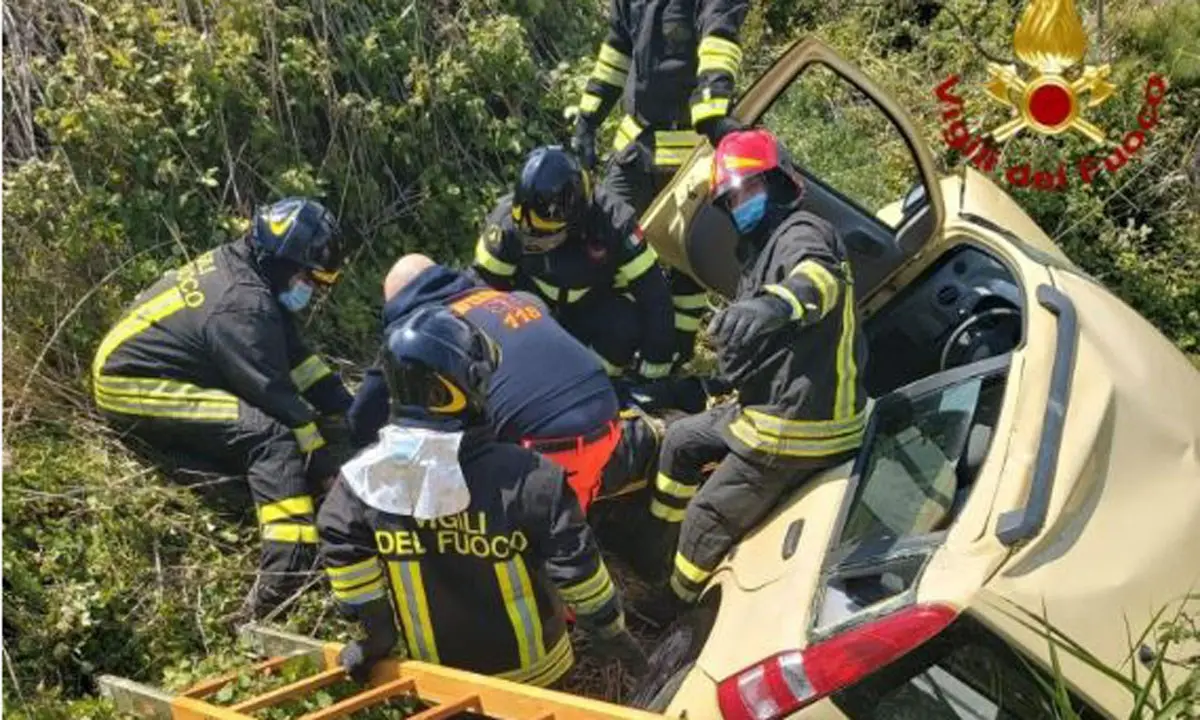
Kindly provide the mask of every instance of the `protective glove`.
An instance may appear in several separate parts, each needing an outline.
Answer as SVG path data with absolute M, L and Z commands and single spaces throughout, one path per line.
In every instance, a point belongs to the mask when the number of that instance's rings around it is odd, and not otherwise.
M 592 644 L 595 651 L 598 656 L 605 659 L 619 661 L 633 676 L 638 677 L 648 671 L 648 662 L 645 654 L 628 629 L 622 627 L 619 631 L 612 635 L 604 636 L 597 633 L 592 635 Z
M 727 116 L 720 116 L 706 119 L 697 124 L 696 129 L 707 137 L 712 147 L 716 148 L 723 137 L 731 132 L 745 130 L 746 126 L 735 118 Z
M 360 642 L 356 640 L 345 645 L 339 654 L 338 659 L 339 663 L 353 680 L 360 684 L 365 683 L 368 679 L 375 660 L 370 658 Z
M 576 120 L 572 142 L 572 148 L 579 158 L 583 166 L 590 171 L 595 167 L 597 159 L 595 140 L 595 127 L 580 115 Z
M 707 328 L 708 333 L 722 349 L 733 350 L 741 347 L 755 338 L 775 331 L 785 326 L 791 317 L 791 308 L 785 300 L 774 295 L 766 294 L 733 304 L 716 315 Z

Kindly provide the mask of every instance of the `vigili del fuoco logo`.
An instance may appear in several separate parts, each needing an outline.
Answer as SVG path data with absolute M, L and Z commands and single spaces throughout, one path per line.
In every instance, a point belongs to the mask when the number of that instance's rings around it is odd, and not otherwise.
M 988 63 L 989 78 L 983 89 L 988 99 L 1010 109 L 1010 120 L 975 134 L 970 131 L 957 75 L 950 75 L 934 89 L 942 109 L 943 141 L 982 172 L 1001 174 L 1011 186 L 1041 190 L 1062 190 L 1075 181 L 1091 185 L 1102 173 L 1116 174 L 1140 153 L 1159 121 L 1159 111 L 1167 90 L 1166 78 L 1152 73 L 1143 87 L 1143 103 L 1135 121 L 1118 141 L 1107 142 L 1108 132 L 1088 119 L 1089 111 L 1103 104 L 1117 89 L 1109 80 L 1110 66 L 1084 65 L 1088 39 L 1073 0 L 1030 0 L 1017 24 L 1013 38 L 1014 50 L 1022 66 Z M 1094 153 L 1060 161 L 1055 167 L 1032 168 L 1029 162 L 1018 162 L 1000 167 L 1000 146 L 1024 131 L 1049 136 L 1075 132 L 1099 146 Z

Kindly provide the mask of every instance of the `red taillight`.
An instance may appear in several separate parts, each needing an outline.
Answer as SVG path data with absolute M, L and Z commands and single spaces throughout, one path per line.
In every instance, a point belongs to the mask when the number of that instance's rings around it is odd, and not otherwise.
M 854 683 L 931 639 L 948 626 L 958 614 L 956 609 L 943 605 L 917 605 L 854 628 L 801 651 L 789 651 L 772 656 L 722 681 L 718 686 L 718 705 L 725 720 L 772 720 L 782 717 L 829 694 Z

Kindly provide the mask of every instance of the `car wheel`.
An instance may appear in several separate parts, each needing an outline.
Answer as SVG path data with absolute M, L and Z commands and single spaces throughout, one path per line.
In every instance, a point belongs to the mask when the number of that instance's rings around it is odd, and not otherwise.
M 677 693 L 688 673 L 694 668 L 696 660 L 704 646 L 715 622 L 720 600 L 720 588 L 714 588 L 702 598 L 698 606 L 681 617 L 656 641 L 655 648 L 648 659 L 649 669 L 635 688 L 630 700 L 631 705 L 654 712 L 663 712 Z

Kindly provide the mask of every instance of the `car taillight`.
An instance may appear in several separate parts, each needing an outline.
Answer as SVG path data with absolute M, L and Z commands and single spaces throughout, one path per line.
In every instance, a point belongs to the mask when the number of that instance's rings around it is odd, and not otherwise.
M 933 604 L 913 606 L 856 627 L 803 650 L 788 651 L 770 657 L 722 681 L 718 686 L 718 702 L 724 720 L 772 720 L 783 717 L 829 694 L 852 684 L 933 638 L 953 621 L 959 611 L 949 606 Z

